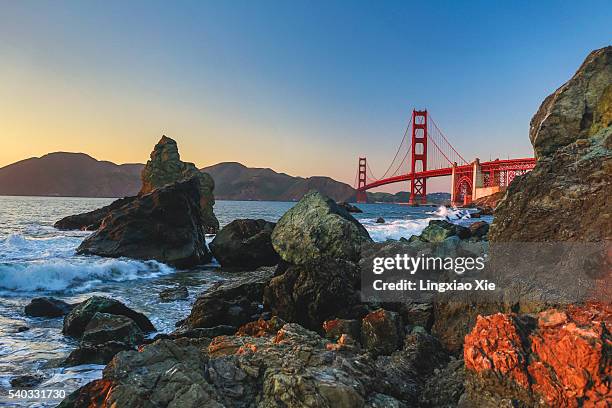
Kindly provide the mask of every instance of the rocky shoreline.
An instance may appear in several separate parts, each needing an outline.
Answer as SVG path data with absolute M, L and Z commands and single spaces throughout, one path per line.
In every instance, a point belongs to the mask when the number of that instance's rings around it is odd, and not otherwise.
M 519 271 L 517 254 L 503 254 L 498 245 L 510 242 L 609 242 L 612 229 L 608 200 L 612 195 L 612 46 L 591 52 L 574 77 L 545 100 L 532 122 L 530 136 L 539 160 L 533 172 L 517 177 L 497 206 L 493 225 L 479 221 L 466 228 L 441 220 L 434 221 L 418 236 L 375 244 L 364 227 L 350 214 L 351 206 L 339 204 L 315 191 L 308 193 L 275 224 L 261 220 L 236 220 L 217 231 L 212 179 L 192 173 L 196 167 L 180 161 L 176 142 L 166 137 L 160 140 L 144 170 L 142 193 L 94 212 L 61 220 L 57 227 L 96 229 L 78 250 L 83 254 L 154 259 L 184 268 L 208 262 L 213 255 L 234 278 L 199 295 L 187 317 L 177 323 L 175 332 L 149 337 L 156 329 L 146 316 L 110 298 L 94 297 L 74 306 L 49 298 L 34 299 L 25 312 L 32 316 L 64 317 L 63 333 L 80 342 L 63 364 L 107 363 L 102 378 L 85 385 L 66 398 L 59 407 L 462 407 L 603 407 L 612 405 L 610 349 L 612 345 L 609 268 L 589 278 L 584 302 L 551 295 L 551 288 L 533 290 L 529 283 L 545 284 L 533 270 Z M 396 303 L 362 299 L 362 273 L 375 257 L 399 253 L 447 257 L 490 256 L 485 273 L 506 283 L 491 299 L 472 295 L 430 294 L 417 300 Z M 567 259 L 561 256 L 548 276 L 562 277 Z M 609 267 L 609 252 L 592 264 L 589 268 Z M 203 235 L 210 231 L 218 233 L 208 249 Z M 167 301 L 186 295 L 179 289 L 164 295 Z

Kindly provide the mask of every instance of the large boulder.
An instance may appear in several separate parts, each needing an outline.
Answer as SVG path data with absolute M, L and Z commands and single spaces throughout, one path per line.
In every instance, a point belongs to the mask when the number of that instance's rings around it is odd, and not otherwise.
M 253 272 L 249 272 L 237 278 L 222 284 L 198 297 L 193 306 L 190 314 L 185 323 L 188 328 L 208 328 L 226 324 L 237 327 L 255 319 L 257 314 L 262 312 L 262 302 L 264 287 L 270 280 L 274 273 L 273 269 L 264 267 Z
M 214 214 L 213 207 L 215 203 L 213 194 L 214 186 L 214 181 L 210 175 L 197 169 L 195 164 L 181 161 L 176 141 L 164 135 L 155 146 L 146 165 L 141 173 L 142 185 L 139 195 L 144 195 L 165 186 L 179 181 L 196 177 L 199 181 L 199 204 L 204 228 L 206 233 L 213 233 L 217 231 L 219 227 L 219 223 Z
M 546 98 L 532 119 L 530 125 L 530 136 L 537 158 L 549 157 L 560 148 L 572 144 L 578 140 L 592 137 L 612 124 L 612 46 L 608 46 L 590 53 L 572 78 L 553 93 Z
M 332 200 L 315 191 L 309 191 L 297 204 L 284 214 L 278 222 L 272 234 L 272 243 L 276 251 L 284 261 L 297 265 L 307 263 L 319 258 L 336 258 L 354 262 L 358 262 L 362 244 L 371 240 L 366 229 L 343 208 L 339 206 Z
M 262 219 L 255 220 L 251 219 L 238 219 L 231 222 L 220 230 L 210 244 L 210 249 L 216 259 L 223 267 L 243 269 L 253 269 L 263 266 L 272 266 L 278 263 L 279 257 L 272 246 L 271 235 L 276 223 L 269 222 Z
M 117 315 L 97 312 L 88 323 L 81 338 L 82 342 L 94 343 L 98 344 L 113 340 L 133 345 L 139 344 L 143 341 L 144 336 L 140 328 L 135 321 L 128 317 L 121 315 Z
M 38 297 L 31 300 L 29 304 L 25 306 L 24 310 L 26 315 L 32 317 L 60 317 L 65 315 L 71 311 L 75 306 L 51 297 Z
M 216 399 L 214 388 L 206 381 L 206 357 L 195 347 L 183 344 L 179 345 L 169 340 L 161 340 L 143 348 L 141 352 L 128 352 L 117 354 L 104 371 L 104 378 L 87 384 L 66 398 L 58 407 L 65 408 L 96 407 L 182 407 L 186 408 L 207 407 L 223 407 Z
M 499 203 L 489 237 L 490 241 L 505 242 L 559 241 L 592 242 L 612 239 L 612 219 L 609 215 L 609 199 L 612 195 L 612 104 L 612 47 L 608 46 L 590 54 L 572 79 L 547 98 L 531 121 L 530 136 L 538 160 L 533 171 L 517 178 L 511 183 L 504 199 Z
M 83 241 L 76 251 L 81 254 L 90 254 L 109 257 L 127 257 L 146 260 L 153 259 L 180 267 L 187 267 L 208 262 L 212 257 L 205 244 L 205 231 L 201 222 L 199 200 L 199 181 L 196 177 L 171 184 L 144 195 L 120 208 L 112 211 L 104 220 L 99 230 Z
M 77 306 L 64 318 L 63 330 L 63 334 L 75 337 L 81 337 L 94 316 L 99 313 L 124 316 L 133 320 L 142 332 L 146 333 L 155 331 L 155 328 L 148 318 L 143 314 L 133 310 L 116 300 L 104 297 L 95 296 L 88 299 Z
M 542 406 L 585 407 L 608 406 L 612 405 L 612 396 L 609 379 L 612 372 L 609 349 L 612 340 L 608 328 L 612 322 L 612 309 L 609 304 L 589 304 L 584 306 L 570 306 L 565 310 L 552 309 L 539 313 L 535 318 L 526 315 L 498 314 L 479 318 L 474 328 L 465 340 L 464 358 L 467 371 L 465 406 Z
M 359 279 L 358 268 L 350 262 L 333 259 L 317 259 L 301 265 L 289 265 L 279 269 L 280 274 L 271 280 L 264 290 L 264 306 L 286 321 L 299 323 L 305 327 L 316 330 L 320 329 L 324 321 L 341 315 L 350 317 L 351 308 L 359 303 L 358 285 Z
M 101 208 L 85 213 L 68 216 L 58 221 L 54 225 L 54 227 L 61 230 L 77 230 L 94 231 L 99 228 L 103 220 L 110 212 L 123 206 L 131 202 L 137 198 L 135 197 L 127 197 L 116 200 L 110 204 Z
M 79 346 L 74 350 L 70 354 L 63 363 L 64 366 L 72 366 L 84 364 L 107 364 L 119 351 L 133 350 L 144 341 L 144 334 L 135 321 L 127 316 L 96 312 L 90 320 L 86 327 L 81 337 Z
M 343 348 L 339 351 L 319 335 L 291 322 L 272 332 L 256 330 L 257 338 L 245 333 L 239 336 L 221 336 L 214 339 L 205 349 L 193 347 L 186 339 L 161 340 L 135 351 L 117 354 L 104 371 L 103 377 L 79 389 L 59 406 L 75 408 L 93 406 L 140 407 L 144 406 L 191 407 L 207 406 L 250 407 L 254 406 L 295 408 L 302 407 L 335 407 L 344 408 L 417 406 L 420 389 L 437 367 L 443 366 L 447 358 L 433 338 L 427 335 L 407 336 L 404 348 L 374 361 L 370 356 L 357 354 L 357 349 Z

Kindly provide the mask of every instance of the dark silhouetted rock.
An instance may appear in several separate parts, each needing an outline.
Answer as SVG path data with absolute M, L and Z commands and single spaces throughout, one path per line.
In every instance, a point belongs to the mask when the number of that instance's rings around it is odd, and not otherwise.
M 489 230 L 489 225 L 487 222 L 483 221 L 479 221 L 470 225 L 469 227 L 471 234 L 472 237 L 476 237 L 481 238 L 487 235 Z
M 358 207 L 347 202 L 338 202 L 338 206 L 339 206 L 343 208 L 347 211 L 351 213 L 363 213 L 363 211 L 359 208 Z
M 132 345 L 136 345 L 142 343 L 144 336 L 137 324 L 131 318 L 124 316 L 98 312 L 92 318 L 87 325 L 81 338 L 82 342 L 98 344 L 113 340 Z
M 284 214 L 278 222 L 272 234 L 272 242 L 275 250 L 285 261 L 294 264 L 303 264 L 319 258 L 334 258 L 357 262 L 359 258 L 362 244 L 371 240 L 366 229 L 343 208 L 339 206 L 332 200 L 315 191 L 311 191 L 302 198 L 297 204 Z
M 152 332 L 156 329 L 146 316 L 129 308 L 120 302 L 112 299 L 98 296 L 94 296 L 75 307 L 64 319 L 63 334 L 75 337 L 81 337 L 90 322 L 96 313 L 103 313 L 115 315 L 125 316 L 133 320 L 144 333 Z
M 208 262 L 212 257 L 205 244 L 205 233 L 201 223 L 199 204 L 199 182 L 197 178 L 168 185 L 142 196 L 128 204 L 111 212 L 99 229 L 80 245 L 77 252 L 81 254 L 90 254 L 109 257 L 127 257 L 146 260 L 152 259 L 180 267 L 188 267 Z
M 210 249 L 217 260 L 223 267 L 243 269 L 253 269 L 263 266 L 272 266 L 278 264 L 279 258 L 272 245 L 271 236 L 275 224 L 261 219 L 256 220 L 248 219 L 238 219 L 231 222 L 220 230 L 210 244 Z
M 359 303 L 358 287 L 359 275 L 358 269 L 354 264 L 344 261 L 333 259 L 319 259 L 300 265 L 289 265 L 283 273 L 273 278 L 265 288 L 264 295 L 264 306 L 286 321 L 299 323 L 305 327 L 315 330 L 320 330 L 324 321 L 342 314 L 346 315 L 351 307 Z
M 377 217 L 376 223 L 383 224 L 385 223 L 385 219 L 381 217 L 379 217 L 378 219 Z
M 132 202 L 137 197 L 127 197 L 119 199 L 107 206 L 85 213 L 68 216 L 58 221 L 54 225 L 54 227 L 61 230 L 79 230 L 94 231 L 99 228 L 104 218 L 109 215 L 110 212 Z
M 167 289 L 160 292 L 159 295 L 162 301 L 167 302 L 179 300 L 185 300 L 189 298 L 189 294 L 188 290 L 186 286 L 179 286 L 179 287 Z
M 204 328 L 227 324 L 238 327 L 258 318 L 254 316 L 262 312 L 261 307 L 264 287 L 270 280 L 274 273 L 273 268 L 261 268 L 253 272 L 243 273 L 243 275 L 199 296 L 193 306 L 190 314 L 185 323 L 189 328 Z
M 123 342 L 110 340 L 112 341 L 109 341 L 97 344 L 93 343 L 82 343 L 68 355 L 68 357 L 60 364 L 65 367 L 71 367 L 86 364 L 90 364 L 105 365 L 109 363 L 117 353 L 124 351 L 136 350 L 134 346 Z
M 75 306 L 51 297 L 39 297 L 31 300 L 29 304 L 25 306 L 25 315 L 33 317 L 60 317 L 65 315 L 71 311 Z
M 13 377 L 10 381 L 11 387 L 16 388 L 33 388 L 37 386 L 44 381 L 44 377 L 41 375 L 31 375 L 24 375 Z
M 214 182 L 211 176 L 204 172 L 199 171 L 193 163 L 181 162 L 177 144 L 173 139 L 163 136 L 155 146 L 150 156 L 150 159 L 145 166 L 141 174 L 142 186 L 139 195 L 145 195 L 150 193 L 169 184 L 193 178 L 197 178 L 199 182 L 198 188 L 199 192 L 199 206 L 201 210 L 202 224 L 206 233 L 214 233 L 219 229 L 219 224 L 213 212 L 213 207 L 215 203 L 213 194 L 214 186 Z

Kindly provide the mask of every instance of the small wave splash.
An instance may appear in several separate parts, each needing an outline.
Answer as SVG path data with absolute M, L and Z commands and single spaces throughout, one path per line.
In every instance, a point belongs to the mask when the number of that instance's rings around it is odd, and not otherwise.
M 464 209 L 463 210 L 452 207 L 440 206 L 437 210 L 432 213 L 430 213 L 439 217 L 442 217 L 450 221 L 454 220 L 458 220 L 469 219 L 471 218 L 469 211 Z
M 361 221 L 373 240 L 376 242 L 383 242 L 389 239 L 398 240 L 403 237 L 408 238 L 412 235 L 419 235 L 428 224 L 430 220 L 435 218 L 429 218 L 427 219 L 404 220 L 406 219 L 389 220 L 383 224 L 376 223 L 375 220 L 363 219 Z
M 119 282 L 145 278 L 152 278 L 172 273 L 174 269 L 164 264 L 154 261 L 141 261 L 124 258 L 114 259 L 75 256 L 75 250 L 86 235 L 81 233 L 61 235 L 53 237 L 37 238 L 28 237 L 18 234 L 12 234 L 0 240 L 0 293 L 4 295 L 19 292 L 34 292 L 41 291 L 56 292 L 63 291 L 78 292 L 86 290 L 98 283 L 109 282 Z
M 77 263 L 77 259 L 69 261 L 65 260 L 54 260 L 46 262 L 19 264 L 0 264 L 0 290 L 7 290 L 13 292 L 26 292 L 45 291 L 52 292 L 63 291 L 80 292 L 90 289 L 93 285 L 105 282 L 120 282 L 146 278 L 152 278 L 173 273 L 175 269 L 156 261 L 139 261 L 127 259 L 90 259 Z

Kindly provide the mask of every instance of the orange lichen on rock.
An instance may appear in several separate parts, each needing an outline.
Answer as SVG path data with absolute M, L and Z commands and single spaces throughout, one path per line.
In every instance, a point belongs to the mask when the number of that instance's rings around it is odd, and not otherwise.
M 278 330 L 277 326 L 273 322 L 260 319 L 259 320 L 247 323 L 239 328 L 235 335 L 238 336 L 263 337 L 275 335 Z
M 608 328 L 612 319 L 612 308 L 609 304 L 591 303 L 583 306 L 571 305 L 564 310 L 550 309 L 537 314 L 537 324 L 528 333 L 515 314 L 497 314 L 485 317 L 479 316 L 475 327 L 465 339 L 464 357 L 466 368 L 474 374 L 473 382 L 491 372 L 520 386 L 531 399 L 547 406 L 578 407 L 612 407 L 612 395 L 610 385 L 612 374 L 609 352 L 612 342 Z M 506 384 L 496 390 L 502 396 L 516 397 L 516 393 Z
M 476 325 L 470 334 L 466 335 L 464 349 L 464 357 L 466 368 L 478 372 L 486 370 L 492 370 L 509 377 L 524 388 L 529 386 L 528 376 L 526 370 L 526 355 L 522 341 L 515 323 L 515 317 L 512 313 L 507 315 L 500 313 L 486 317 L 478 316 Z
M 538 317 L 538 329 L 530 336 L 531 350 L 538 360 L 529 365 L 528 369 L 533 381 L 532 389 L 551 405 L 578 406 L 582 402 L 583 406 L 594 406 L 598 402 L 602 402 L 606 406 L 612 405 L 612 394 L 610 394 L 610 379 L 612 372 L 608 349 L 612 344 L 606 327 L 612 317 L 610 305 L 592 304 L 582 307 L 570 306 L 565 313 L 553 309 L 540 313 Z M 566 320 L 559 319 L 556 325 L 550 324 L 550 315 L 564 313 Z

